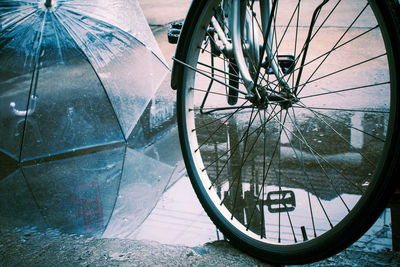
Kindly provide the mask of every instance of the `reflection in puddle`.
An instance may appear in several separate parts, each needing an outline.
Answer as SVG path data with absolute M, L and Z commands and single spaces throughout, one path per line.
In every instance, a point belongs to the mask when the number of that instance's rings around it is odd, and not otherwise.
M 119 193 L 113 215 L 108 225 L 103 237 L 123 238 L 130 238 L 137 228 L 141 225 L 157 202 L 170 180 L 172 176 L 176 175 L 173 166 L 168 165 L 152 159 L 143 154 L 129 148 L 127 150 L 127 156 L 125 160 L 125 168 L 122 175 Z M 133 175 L 136 179 L 131 179 Z
M 278 121 L 268 120 L 268 127 L 261 127 L 266 119 L 257 113 L 252 119 L 253 113 L 245 111 L 229 116 L 222 112 L 196 117 L 197 151 L 201 151 L 202 164 L 198 163 L 202 174 L 210 180 L 210 184 L 221 203 L 232 213 L 234 219 L 256 234 L 273 242 L 284 243 L 299 242 L 325 233 L 343 219 L 355 205 L 365 191 L 382 151 L 385 137 L 385 129 L 383 125 L 387 124 L 388 113 L 365 113 L 361 115 L 357 112 L 299 112 L 295 115 L 290 112 L 285 116 L 291 117 L 282 124 Z
M 347 210 L 343 206 L 343 201 L 348 205 L 352 207 L 359 199 L 358 195 L 343 194 L 339 197 L 328 200 L 318 199 L 317 196 L 310 194 L 306 190 L 274 186 L 265 186 L 262 199 L 264 199 L 264 213 L 268 221 L 267 226 L 262 229 L 264 235 L 276 240 L 280 239 L 282 243 L 293 241 L 293 236 L 291 224 L 304 226 L 307 232 L 313 232 L 314 228 L 309 223 L 310 219 L 308 201 L 312 203 L 316 203 L 320 201 L 321 205 L 315 205 L 313 209 L 313 221 L 318 227 L 313 234 L 318 236 L 330 229 L 330 225 L 326 218 L 324 209 L 330 212 L 328 217 L 335 218 L 342 218 L 347 214 Z M 248 229 L 260 233 L 260 225 L 255 224 L 258 221 L 252 218 L 260 218 L 261 214 L 258 210 L 253 211 L 254 203 L 257 201 L 252 197 L 258 193 L 254 191 L 254 185 L 247 183 L 242 183 L 242 195 L 236 200 L 238 203 L 243 202 L 242 213 L 234 215 L 246 224 L 254 222 Z M 296 232 L 296 236 L 302 236 L 301 228 Z M 332 225 L 336 225 L 340 220 L 331 220 Z M 232 201 L 232 199 L 227 198 L 226 202 Z M 307 235 L 302 237 L 307 241 Z M 225 184 L 225 189 L 229 186 Z M 229 191 L 223 191 L 225 194 Z M 290 216 L 286 215 L 290 212 Z
M 185 176 L 178 181 L 164 193 L 155 208 L 143 224 L 133 236 L 134 239 L 143 240 L 151 240 L 166 244 L 192 246 L 199 246 L 212 241 L 222 238 L 222 234 L 218 233 L 216 228 L 202 208 L 193 190 L 188 177 Z
M 351 118 L 351 127 L 352 125 L 350 136 L 350 142 L 352 147 L 357 149 L 361 149 L 362 148 L 364 144 L 363 135 L 363 130 L 364 130 L 362 121 L 363 121 L 364 114 L 362 113 L 355 113 Z

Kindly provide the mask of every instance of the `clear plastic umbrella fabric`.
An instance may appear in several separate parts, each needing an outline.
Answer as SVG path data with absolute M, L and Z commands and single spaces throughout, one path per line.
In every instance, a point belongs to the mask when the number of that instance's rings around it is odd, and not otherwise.
M 165 164 L 155 157 L 145 155 L 143 147 L 154 134 L 154 129 L 166 128 L 162 123 L 173 121 L 173 111 L 164 112 L 162 118 L 157 120 L 153 117 L 155 105 L 169 101 L 156 98 L 169 71 L 137 1 L 131 0 L 46 0 L 31 0 L 9 1 L 0 0 L 0 213 L 1 223 L 20 227 L 28 225 L 58 228 L 68 231 L 102 234 L 110 222 L 111 214 L 117 214 L 120 209 L 136 214 L 130 218 L 123 218 L 119 222 L 129 222 L 128 232 L 134 230 L 155 204 L 157 197 L 165 187 L 173 169 L 173 164 Z M 123 206 L 129 202 L 134 204 L 128 207 Z

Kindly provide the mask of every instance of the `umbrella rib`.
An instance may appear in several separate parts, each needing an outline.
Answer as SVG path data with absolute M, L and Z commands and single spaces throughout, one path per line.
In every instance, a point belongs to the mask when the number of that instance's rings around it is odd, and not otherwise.
M 127 153 L 127 146 L 125 146 L 124 150 L 124 154 L 121 167 L 121 171 L 119 175 L 119 179 L 117 189 L 117 196 L 114 201 L 111 212 L 106 224 L 105 224 L 103 233 L 102 233 L 103 235 L 106 230 L 111 221 L 112 215 L 113 215 L 117 205 L 118 197 L 120 195 L 121 183 L 123 177 L 125 166 L 126 157 Z
M 83 147 L 76 149 L 71 149 L 67 151 L 63 151 L 51 154 L 47 154 L 40 156 L 28 159 L 21 161 L 21 166 L 29 166 L 41 163 L 70 158 L 77 156 L 81 156 L 85 155 L 99 152 L 112 149 L 119 148 L 125 146 L 125 141 L 115 141 L 110 143 L 91 146 Z
M 37 84 L 39 76 L 39 64 L 43 38 L 44 32 L 45 23 L 47 19 L 47 17 L 48 9 L 44 14 L 40 32 L 38 42 L 35 53 L 34 54 L 35 59 L 34 64 L 34 68 L 32 73 L 32 77 L 30 86 L 28 98 L 26 111 L 25 114 L 25 121 L 23 126 L 21 146 L 20 147 L 20 151 L 19 158 L 22 163 L 22 155 L 25 139 L 25 137 L 27 129 L 27 122 L 31 112 L 30 113 L 29 107 L 30 109 L 32 97 L 37 95 L 36 94 Z M 32 100 L 35 101 L 37 100 Z
M 64 58 L 61 47 L 59 34 L 56 28 L 56 26 L 53 18 L 55 17 L 53 13 L 51 13 L 53 16 L 51 20 L 51 22 L 55 35 L 58 51 L 58 53 L 62 63 L 64 63 Z
M 122 33 L 129 38 L 134 38 L 138 43 L 142 45 L 160 61 L 170 72 L 171 70 L 167 63 L 165 62 L 144 43 L 140 40 L 128 32 L 124 30 L 117 26 L 108 23 L 102 20 L 96 18 L 87 14 L 85 14 L 86 17 L 98 23 L 98 24 L 107 26 L 108 28 L 112 28 L 116 29 Z M 70 13 L 79 15 L 76 11 L 71 8 L 69 8 L 65 5 L 63 5 L 63 10 Z M 79 24 L 89 25 L 87 26 L 93 27 L 93 25 L 87 23 L 74 17 L 69 17 L 69 18 L 74 20 L 79 21 Z M 103 29 L 99 28 L 98 29 L 99 31 L 103 31 Z M 98 40 L 104 43 L 101 39 Z
M 71 37 L 74 42 L 75 42 L 82 52 L 84 54 L 85 54 L 84 49 L 83 51 L 82 47 L 83 45 L 86 49 L 86 53 L 94 55 L 93 54 L 89 48 L 85 43 L 85 42 L 80 39 L 69 26 L 62 21 L 58 14 L 53 13 L 53 15 L 60 24 Z M 119 118 L 118 114 L 113 105 L 110 97 L 103 82 L 98 75 L 96 71 L 96 69 L 93 65 L 92 61 L 86 56 L 88 64 L 90 65 L 98 79 L 103 89 L 107 99 L 113 111 L 114 115 L 117 119 L 118 125 L 122 134 L 122 136 L 124 139 L 125 143 L 127 143 L 127 138 L 124 133 L 123 127 Z
M 85 32 L 89 32 L 89 29 L 94 26 L 83 21 L 79 20 L 73 16 L 68 16 L 62 13 L 52 13 L 58 21 L 71 37 L 81 50 L 83 52 L 87 55 L 91 55 L 87 58 L 89 63 L 97 76 L 96 67 L 94 66 L 100 66 L 103 64 L 95 59 L 98 58 L 88 44 L 88 43 L 81 39 L 76 33 L 73 29 L 70 24 L 75 25 L 78 27 L 82 28 Z M 116 27 L 92 17 L 89 18 L 97 22 L 110 28 L 112 27 L 118 30 L 123 36 L 129 40 L 133 39 L 133 40 L 141 45 L 149 52 L 154 56 L 170 71 L 169 67 L 152 51 L 143 43 L 135 37 L 120 28 Z M 118 113 L 113 104 L 111 97 L 107 91 L 107 87 L 99 77 L 99 80 L 101 84 L 116 117 L 121 131 L 123 135 L 126 142 L 129 137 L 130 131 L 125 132 L 124 129 L 123 124 Z M 109 51 L 110 53 L 114 53 L 104 41 L 96 35 L 95 36 L 97 41 L 101 43 L 103 47 Z M 64 8 L 65 11 L 76 15 L 76 11 L 69 10 Z M 96 26 L 96 30 L 102 31 L 102 28 Z M 125 44 L 128 42 L 120 39 L 119 40 Z
M 0 37 L 4 37 L 3 36 L 10 27 L 14 27 L 15 25 L 28 18 L 37 12 L 37 10 L 35 10 L 22 17 L 18 20 L 11 24 L 6 26 L 7 27 L 2 28 L 2 32 L 4 32 L 4 34 L 1 34 Z

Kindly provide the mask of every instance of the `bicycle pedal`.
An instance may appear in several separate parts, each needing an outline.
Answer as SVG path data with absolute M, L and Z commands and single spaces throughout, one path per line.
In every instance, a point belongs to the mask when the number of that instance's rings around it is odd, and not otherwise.
M 178 38 L 179 39 L 183 24 L 182 22 L 173 22 L 169 24 L 168 29 L 168 42 L 172 44 L 176 44 L 178 42 Z
M 285 74 L 289 73 L 293 71 L 295 66 L 295 57 L 292 55 L 278 55 L 278 63 L 281 68 L 283 73 Z
M 282 190 L 280 191 L 274 191 L 270 192 L 267 194 L 267 198 L 265 201 L 265 206 L 266 204 L 270 213 L 286 212 L 290 212 L 294 210 L 296 206 L 295 195 L 293 191 L 286 190 Z
M 287 74 L 293 72 L 295 65 L 295 57 L 292 55 L 277 55 L 278 63 L 281 69 L 283 74 Z M 266 68 L 266 73 L 268 74 L 272 74 L 274 73 L 271 67 L 269 62 L 266 62 L 261 65 Z

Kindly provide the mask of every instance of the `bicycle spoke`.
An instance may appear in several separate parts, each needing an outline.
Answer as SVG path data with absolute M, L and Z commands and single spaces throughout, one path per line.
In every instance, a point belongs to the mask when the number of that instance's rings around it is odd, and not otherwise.
M 271 160 L 268 165 L 269 166 L 265 166 L 266 161 L 265 163 L 266 156 L 265 152 L 265 148 L 264 146 L 263 167 L 263 178 L 261 187 L 257 196 L 257 200 L 256 204 L 257 204 L 260 198 L 261 191 L 265 190 L 264 189 L 266 179 L 268 174 L 271 167 L 272 162 L 272 158 L 273 158 L 277 151 L 279 141 L 276 143 L 271 156 Z M 255 208 L 256 210 L 256 205 L 255 205 L 251 213 L 250 222 L 248 223 L 247 230 L 249 229 L 251 220 L 254 214 Z M 263 127 L 264 139 L 265 141 L 265 123 L 262 123 Z M 264 111 L 264 118 L 265 116 L 265 109 Z M 272 112 L 270 115 L 271 116 Z
M 225 167 L 232 156 L 236 151 L 236 150 L 239 146 L 243 139 L 245 135 L 242 136 L 242 137 L 233 148 L 231 148 L 223 153 L 220 158 L 221 158 L 231 152 L 232 152 L 231 154 L 226 161 L 224 165 L 220 171 L 221 172 L 218 172 L 216 176 L 217 178 L 221 176 L 220 175 Z M 265 121 L 265 124 L 269 122 L 269 121 L 273 119 L 273 117 L 269 117 L 268 120 Z M 250 136 L 251 136 L 257 131 L 255 130 L 249 134 L 247 135 Z M 217 181 L 213 181 L 213 185 Z M 211 166 L 212 164 L 208 165 Z M 215 162 L 216 161 L 212 162 L 215 163 Z M 211 189 L 210 187 L 209 189 Z M 255 120 L 255 117 L 254 118 Z
M 242 94 L 247 95 L 247 92 L 244 92 L 238 89 L 223 82 L 215 78 L 214 78 L 206 73 L 202 70 L 191 66 L 175 58 L 173 58 L 174 61 L 179 63 L 192 70 L 195 71 L 200 74 L 223 85 L 232 89 Z
M 328 19 L 329 19 L 336 9 L 341 1 L 342 0 L 339 0 L 329 13 L 325 18 L 321 24 L 316 30 L 309 40 L 310 43 L 315 37 L 320 30 L 321 29 L 322 29 Z M 304 44 L 301 50 L 297 56 L 295 60 L 295 65 L 297 65 L 297 64 L 304 52 L 306 48 L 306 44 Z M 302 63 L 298 69 L 305 65 L 302 65 Z M 297 44 L 297 35 L 296 37 L 296 46 Z M 293 86 L 293 88 L 297 88 L 297 86 Z M 293 71 L 291 75 L 295 73 Z
M 317 237 L 316 229 L 315 224 L 313 211 L 312 207 L 310 194 L 310 190 L 307 190 L 307 194 L 308 206 L 310 213 L 310 219 L 311 219 L 314 236 L 314 238 Z M 306 169 L 304 161 L 303 152 L 302 146 L 300 146 L 301 161 L 299 162 L 302 170 L 303 170 L 304 173 L 306 173 Z M 296 151 L 294 149 L 294 147 L 286 132 L 285 133 L 286 137 L 290 140 L 290 145 L 294 152 L 296 153 Z M 295 112 L 293 112 L 293 120 L 294 120 L 296 125 L 298 124 Z M 308 175 L 305 175 L 305 179 L 306 179 L 305 183 L 308 184 Z M 315 190 L 313 190 L 314 192 L 315 195 Z
M 273 160 L 274 156 L 271 156 L 271 163 L 276 173 L 276 177 L 277 175 L 278 177 L 278 183 L 279 191 L 282 191 L 281 176 L 282 178 L 281 167 L 281 156 L 279 152 L 278 154 L 278 171 L 276 172 L 276 168 Z M 282 120 L 282 114 L 281 112 L 280 119 L 281 123 L 278 135 L 277 144 L 279 151 L 281 151 L 281 136 L 284 129 L 283 124 L 284 126 L 288 115 L 288 111 L 286 110 L 284 118 Z M 294 241 L 294 243 L 297 243 L 297 239 L 295 233 L 294 228 L 291 217 L 287 209 L 286 210 L 286 215 L 289 221 L 289 223 L 293 237 Z M 279 209 L 279 229 L 282 227 L 281 226 L 281 212 Z M 280 244 L 281 240 L 281 234 L 279 230 L 279 234 L 278 241 Z M 286 203 L 282 203 L 285 207 L 286 209 Z
M 358 15 L 348 27 L 344 33 L 341 36 L 330 51 L 325 57 L 319 64 L 312 73 L 304 84 L 305 84 L 309 83 L 311 79 L 322 65 L 327 59 L 335 47 L 337 47 L 341 41 L 357 21 L 366 9 L 368 7 L 369 3 L 368 2 Z M 295 89 L 295 94 L 298 95 L 303 90 L 304 86 L 303 84 L 299 91 L 297 91 L 299 86 L 300 80 L 300 74 L 298 74 L 298 77 Z M 305 61 L 305 55 L 303 55 L 303 59 L 302 65 L 304 65 Z M 344 70 L 348 68 L 346 68 L 341 70 L 339 71 L 342 71 Z M 371 60 L 367 60 L 366 62 L 370 61 Z M 364 63 L 359 63 L 362 64 Z M 322 77 L 318 78 L 319 79 Z
M 318 116 L 318 114 L 311 109 L 307 109 L 309 110 L 314 114 L 317 119 L 327 125 L 337 136 L 351 147 L 352 147 L 352 144 L 347 140 L 336 130 L 325 120 Z M 363 153 L 359 152 L 358 152 L 361 156 L 364 159 L 373 166 L 375 165 L 371 160 L 366 157 Z
M 295 126 L 296 124 L 296 131 L 300 136 L 300 137 L 293 132 L 289 131 L 295 137 L 304 145 L 305 145 L 316 160 L 320 165 L 320 160 L 321 160 L 327 164 L 333 169 L 335 170 L 337 174 L 341 175 L 345 180 L 353 185 L 358 190 L 362 193 L 364 191 L 359 186 L 352 182 L 350 178 L 346 177 L 339 169 L 340 168 L 336 167 L 330 163 L 321 155 L 314 149 L 311 147 L 305 138 L 301 133 L 301 131 L 298 127 L 298 123 L 294 123 Z M 292 120 L 293 123 L 296 120 Z
M 211 68 L 218 71 L 219 72 L 229 75 L 229 79 L 233 78 L 237 79 L 240 84 L 243 84 L 243 80 L 242 79 L 239 75 L 239 73 L 229 73 L 220 69 L 212 67 L 206 64 L 199 62 L 198 63 L 198 64 Z M 235 67 L 236 65 L 226 58 L 222 56 L 217 55 L 211 51 L 208 50 L 204 48 L 203 50 L 202 48 L 202 53 L 206 52 L 210 54 L 213 58 L 217 58 L 228 64 L 230 66 Z M 208 33 L 208 37 L 212 42 L 216 43 L 215 39 Z M 220 55 L 224 53 L 219 47 L 215 47 L 218 49 Z
M 220 120 L 226 118 L 228 119 L 223 122 L 221 122 L 222 124 L 227 122 L 233 115 L 233 113 L 229 113 L 227 114 L 222 116 L 215 119 L 208 123 L 204 124 L 200 126 L 195 126 L 197 127 L 191 130 L 192 132 L 197 131 L 205 127 L 214 124 L 215 122 L 222 121 Z M 253 106 L 245 106 L 243 105 L 239 107 L 236 107 L 237 111 L 238 112 L 246 108 L 250 108 Z M 189 109 L 189 111 L 200 111 L 200 109 L 199 108 L 195 108 L 193 109 Z M 205 109 L 207 109 L 206 107 Z M 211 109 L 210 107 L 209 109 Z
M 344 122 L 322 113 L 317 111 L 313 110 L 313 112 L 321 116 L 327 117 L 326 118 L 334 121 L 335 122 L 341 123 L 341 124 L 350 129 L 356 130 L 357 131 L 361 133 L 369 136 L 375 139 L 376 140 L 383 142 L 385 142 L 385 139 L 381 138 L 378 136 L 371 133 L 370 133 L 358 128 L 351 125 L 349 125 Z
M 277 43 L 275 52 L 274 53 L 274 57 L 278 55 L 278 51 L 279 51 L 285 37 L 288 31 L 290 25 L 296 14 L 297 12 L 297 19 L 296 32 L 298 29 L 298 25 L 300 4 L 301 0 L 298 0 L 297 4 L 293 12 L 292 13 L 288 23 L 287 24 L 279 41 L 279 43 Z M 297 42 L 297 38 L 295 42 L 295 46 L 296 47 Z M 294 53 L 295 56 L 296 54 L 296 48 L 295 48 Z
M 309 80 L 305 83 L 298 85 L 303 87 L 302 88 L 298 93 L 300 93 L 305 86 L 306 85 L 328 77 L 339 73 L 367 63 L 376 59 L 386 56 L 386 53 L 384 53 L 366 60 L 362 61 L 352 65 L 346 67 L 336 71 L 334 71 L 325 75 L 319 77 L 312 80 Z
M 183 77 L 182 88 L 178 87 L 180 134 L 189 176 L 207 212 L 227 231 L 226 235 L 239 241 L 254 240 L 255 248 L 275 249 L 290 254 L 289 248 L 306 248 L 324 242 L 326 236 L 337 235 L 344 224 L 357 219 L 359 207 L 363 207 L 385 170 L 386 150 L 392 139 L 393 106 L 396 102 L 393 91 L 392 51 L 387 50 L 387 36 L 379 18 L 369 17 L 376 14 L 376 0 L 346 1 L 338 0 L 253 0 L 243 1 L 207 0 L 198 4 L 206 9 L 193 12 L 200 21 L 190 23 L 183 29 L 192 29 L 191 39 L 180 41 L 179 47 L 185 49 L 174 63 L 184 72 L 174 77 Z
M 234 203 L 233 203 L 231 219 L 233 219 L 235 211 L 235 204 L 236 204 L 238 188 L 240 183 L 241 178 L 241 174 L 244 161 L 244 154 L 240 158 L 236 158 L 240 155 L 234 153 L 231 155 L 235 155 L 235 161 L 241 161 L 239 168 L 240 169 L 235 171 L 237 172 L 232 174 L 233 179 L 229 187 L 228 192 L 230 192 L 232 188 L 236 181 L 236 189 L 234 195 Z M 254 110 L 252 110 L 249 121 L 247 125 L 247 127 L 243 135 L 240 140 L 240 142 L 234 142 L 239 144 L 240 143 L 244 142 L 244 146 L 243 153 L 246 153 L 245 152 L 246 145 L 248 140 L 248 133 L 250 129 L 250 128 L 254 121 L 257 115 L 257 114 L 253 117 L 253 114 Z M 220 203 L 223 204 L 225 200 L 225 196 Z M 235 162 L 231 165 L 235 166 Z M 256 112 L 258 113 L 259 111 Z
M 312 35 L 309 39 L 308 42 L 309 43 L 311 42 L 320 30 L 324 26 L 326 22 L 331 16 L 338 6 L 341 1 L 342 0 L 339 0 L 329 13 L 325 18 L 321 24 Z M 298 65 L 297 64 L 304 52 L 307 48 L 308 47 L 307 43 L 305 43 L 296 58 L 295 57 L 294 65 Z M 296 30 L 295 47 L 295 52 L 297 48 L 298 37 L 299 19 L 299 12 L 298 14 L 298 18 L 296 26 Z M 294 74 L 296 70 L 300 70 L 304 67 L 306 63 L 303 63 L 296 69 L 290 73 L 289 78 L 292 76 L 293 81 L 294 79 Z M 293 82 L 292 88 L 298 88 L 296 87 Z M 293 54 L 296 55 L 296 52 Z M 304 55 L 303 58 L 305 58 Z
M 389 114 L 389 111 L 385 110 L 381 110 L 363 109 L 359 109 L 353 108 L 355 109 L 345 108 L 339 108 L 321 107 L 309 106 L 307 107 L 308 109 L 317 110 L 336 111 L 356 112 L 370 113 L 385 114 Z M 300 106 L 296 104 L 292 107 L 299 108 L 307 108 L 303 106 Z
M 288 137 L 287 132 L 288 131 L 295 137 L 303 144 L 304 144 L 313 155 L 323 160 L 325 159 L 313 149 L 304 138 L 304 136 L 302 136 L 301 131 L 296 126 L 296 132 L 301 136 L 299 136 L 294 132 L 287 129 L 284 124 L 279 121 L 278 122 L 283 128 L 286 136 Z M 332 229 L 333 225 L 328 215 L 326 210 L 321 201 L 319 196 L 312 183 L 311 184 L 311 180 L 308 175 L 306 169 L 302 169 L 305 176 L 307 183 L 310 185 L 311 189 L 316 197 L 320 206 L 322 209 L 325 216 L 331 227 Z M 292 144 L 292 142 L 290 142 L 291 147 L 296 157 L 297 161 L 301 164 L 303 160 L 300 159 L 296 150 Z M 318 159 L 316 164 L 320 165 L 320 161 Z
M 338 197 L 339 197 L 341 201 L 344 205 L 346 207 L 347 211 L 351 211 L 350 210 L 347 205 L 344 201 L 340 194 L 337 190 L 336 186 L 333 183 L 332 178 L 328 174 L 326 170 L 316 156 L 313 151 L 315 149 L 310 149 L 310 153 L 311 152 L 314 159 L 318 164 L 320 168 L 330 184 L 331 184 L 332 188 L 335 192 Z M 322 121 L 325 123 L 330 127 L 331 127 L 333 131 L 347 142 L 348 141 L 344 139 L 342 135 L 341 135 L 334 129 L 333 129 L 331 125 L 329 125 L 326 121 Z M 300 130 L 298 128 L 298 133 L 302 136 L 303 140 L 308 143 L 305 139 Z M 292 121 L 293 123 L 293 119 L 289 116 Z M 309 144 L 305 144 L 308 146 L 309 146 Z
M 211 69 L 213 71 L 217 71 L 221 73 L 221 74 L 228 75 L 231 77 L 238 79 L 240 79 L 240 76 L 238 74 L 234 74 L 227 72 L 215 67 L 209 65 L 201 62 L 198 62 L 199 65 L 204 66 Z M 217 76 L 217 77 L 226 78 L 226 76 L 218 75 Z M 205 71 L 205 72 L 210 73 L 212 72 Z M 226 60 L 225 60 L 225 62 L 230 62 Z M 243 84 L 243 82 L 239 82 L 242 84 Z M 206 51 L 208 52 L 207 49 Z
M 391 83 L 389 82 L 383 82 L 379 83 L 371 84 L 366 85 L 353 87 L 349 88 L 332 91 L 321 93 L 309 95 L 303 96 L 301 96 L 301 100 L 302 99 L 313 97 L 324 96 L 332 94 L 336 94 L 344 92 L 359 90 L 361 89 L 374 87 L 384 85 L 388 85 Z
M 330 50 L 308 61 L 302 65 L 304 67 L 309 65 L 314 62 L 315 62 L 325 56 L 335 51 L 337 51 L 341 48 L 345 48 L 347 46 L 346 45 L 350 44 L 360 38 L 365 36 L 366 34 L 370 33 L 374 30 L 378 29 L 378 25 L 377 25 L 373 27 L 372 27 L 356 36 L 347 41 L 342 43 L 343 44 L 338 45 Z M 294 76 L 293 74 L 301 68 L 299 67 L 298 67 L 293 70 L 289 77 L 291 77 L 294 81 Z M 295 43 L 295 49 L 296 51 L 297 40 Z M 293 83 L 292 86 L 293 89 L 295 87 Z M 296 55 L 296 52 L 294 52 L 294 55 Z M 277 82 L 277 80 L 272 81 L 275 82 Z M 297 34 L 296 36 L 296 41 L 297 39 Z
M 218 130 L 220 130 L 223 124 L 222 124 L 215 129 L 213 131 L 208 138 L 193 151 L 197 152 L 203 145 L 205 145 L 210 138 L 217 133 Z M 236 110 L 232 113 L 230 115 L 225 121 L 226 122 L 238 112 L 241 110 L 239 109 Z M 191 129 L 192 132 L 196 131 L 197 127 L 193 129 Z
M 228 96 L 233 96 L 226 93 L 224 93 L 214 92 L 210 91 L 209 94 L 217 95 L 219 96 L 223 96 L 227 97 Z M 190 89 L 195 91 L 207 93 L 207 90 L 196 88 L 190 88 Z M 246 98 L 238 96 L 238 99 L 246 100 Z M 206 109 L 211 109 L 209 108 L 203 108 L 203 110 Z M 189 109 L 192 110 L 194 109 Z M 194 110 L 196 110 L 195 108 Z

